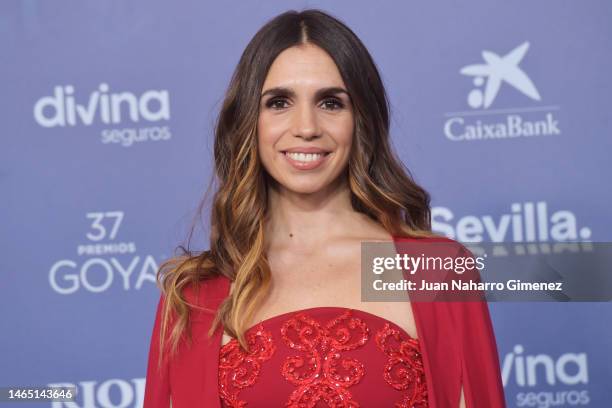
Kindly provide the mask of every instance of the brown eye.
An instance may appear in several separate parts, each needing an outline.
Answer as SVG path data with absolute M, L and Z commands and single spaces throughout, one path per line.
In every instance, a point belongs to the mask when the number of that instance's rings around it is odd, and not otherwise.
M 272 98 L 266 102 L 266 107 L 279 110 L 287 107 L 288 101 L 284 98 Z
M 336 110 L 341 109 L 345 106 L 344 105 L 339 99 L 335 98 L 326 98 L 322 103 L 322 107 L 327 110 Z

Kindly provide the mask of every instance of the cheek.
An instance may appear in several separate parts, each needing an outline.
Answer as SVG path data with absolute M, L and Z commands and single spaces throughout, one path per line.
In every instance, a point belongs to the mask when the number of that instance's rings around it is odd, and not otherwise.
M 257 128 L 258 153 L 263 164 L 269 171 L 269 165 L 274 161 L 275 149 L 276 144 L 279 138 L 279 132 L 275 125 L 275 122 L 264 116 L 258 119 Z
M 332 123 L 330 123 L 328 129 L 330 133 L 334 135 L 334 138 L 339 147 L 347 148 L 351 146 L 354 135 L 354 122 L 352 116 L 348 116 L 341 119 L 342 120 L 337 120 Z
M 282 134 L 284 129 L 282 123 L 279 119 L 267 114 L 261 114 L 258 120 L 257 128 L 258 140 L 261 146 L 265 148 L 270 148 L 274 146 Z

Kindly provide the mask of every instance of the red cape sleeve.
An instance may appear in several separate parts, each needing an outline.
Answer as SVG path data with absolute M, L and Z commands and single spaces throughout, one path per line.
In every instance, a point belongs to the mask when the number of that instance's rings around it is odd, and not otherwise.
M 482 300 L 472 300 L 456 302 L 453 308 L 460 333 L 462 358 L 462 381 L 464 389 L 466 408 L 506 408 L 497 347 L 488 305 L 483 292 L 479 290 L 479 296 L 470 296 L 470 299 L 480 298 Z M 471 279 L 475 282 L 481 282 L 480 275 L 478 269 L 474 268 L 467 271 L 461 279 Z M 461 256 L 474 257 L 471 252 L 462 246 Z
M 462 382 L 464 389 L 466 408 L 505 408 L 505 402 L 497 348 L 488 308 L 486 301 L 468 301 L 458 303 L 455 308 L 458 325 L 465 332 L 461 335 L 462 343 Z
M 164 358 L 161 367 L 158 367 L 158 360 L 160 348 L 159 344 L 162 313 L 164 302 L 164 296 L 161 294 L 157 307 L 153 331 L 152 333 L 149 351 L 148 360 L 143 408 L 170 408 L 170 393 L 169 370 L 168 358 Z

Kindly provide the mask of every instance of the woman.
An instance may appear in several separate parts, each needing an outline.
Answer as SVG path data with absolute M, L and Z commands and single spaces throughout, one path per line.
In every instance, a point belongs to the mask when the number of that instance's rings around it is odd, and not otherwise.
M 265 407 L 287 406 L 380 407 L 504 407 L 496 347 L 486 302 L 361 302 L 361 245 L 362 241 L 423 242 L 449 241 L 430 233 L 429 195 L 415 183 L 390 149 L 388 107 L 384 87 L 370 54 L 352 31 L 337 19 L 317 10 L 283 13 L 262 27 L 245 49 L 231 81 L 215 131 L 215 167 L 219 185 L 212 205 L 210 250 L 196 256 L 190 253 L 165 263 L 158 272 L 162 292 L 153 331 L 146 382 L 144 408 L 168 407 L 171 398 L 173 408 L 234 406 Z

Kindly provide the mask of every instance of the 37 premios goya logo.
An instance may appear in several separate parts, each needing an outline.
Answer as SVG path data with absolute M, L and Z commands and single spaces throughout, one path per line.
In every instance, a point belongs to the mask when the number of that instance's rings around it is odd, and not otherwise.
M 63 295 L 69 295 L 81 291 L 93 293 L 101 293 L 110 290 L 139 290 L 146 284 L 155 285 L 158 264 L 153 256 L 139 254 L 135 242 L 118 240 L 117 238 L 124 218 L 124 211 L 106 211 L 104 212 L 91 212 L 86 214 L 89 223 L 89 227 L 85 234 L 87 241 L 77 244 L 75 254 L 56 261 L 50 267 L 48 277 L 50 286 L 54 292 Z
M 503 55 L 486 49 L 481 52 L 483 61 L 469 64 L 460 68 L 459 73 L 472 81 L 473 87 L 466 96 L 467 106 L 472 110 L 445 113 L 443 132 L 447 140 L 460 142 L 467 141 L 496 140 L 521 137 L 550 136 L 561 134 L 561 129 L 555 114 L 561 107 L 554 105 L 542 105 L 543 97 L 534 82 L 521 66 L 530 46 L 530 42 L 524 42 Z M 517 102 L 511 106 L 497 106 L 496 99 L 503 92 L 509 94 L 511 100 Z
M 114 144 L 125 147 L 148 141 L 163 141 L 168 140 L 172 137 L 168 123 L 170 119 L 170 99 L 168 90 L 148 90 L 139 95 L 128 91 L 112 92 L 109 85 L 102 82 L 97 89 L 88 94 L 78 91 L 72 85 L 58 86 L 53 87 L 53 95 L 41 97 L 34 103 L 33 112 L 35 121 L 44 128 L 86 128 L 96 127 L 100 128 L 100 141 L 104 144 Z

